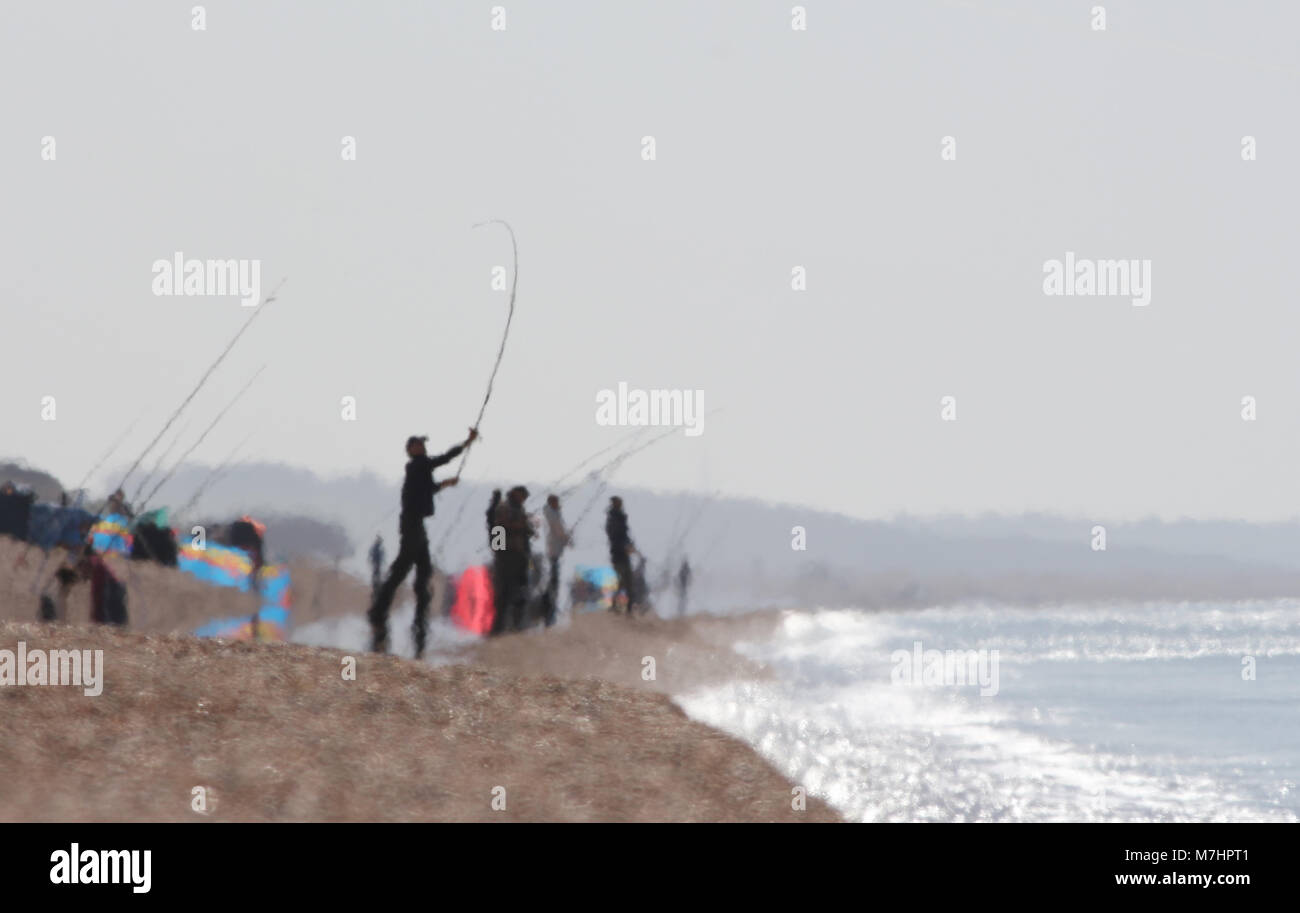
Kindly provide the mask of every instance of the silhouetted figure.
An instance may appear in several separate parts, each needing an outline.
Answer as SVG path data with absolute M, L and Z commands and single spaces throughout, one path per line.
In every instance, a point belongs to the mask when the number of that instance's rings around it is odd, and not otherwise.
M 124 586 L 115 576 L 102 557 L 87 545 L 80 561 L 79 569 L 82 577 L 91 581 L 91 621 L 95 623 L 125 626 L 128 621 L 126 591 Z
M 560 562 L 564 549 L 571 544 L 571 536 L 564 523 L 559 497 L 553 494 L 548 496 L 543 512 L 543 517 L 546 528 L 546 552 L 549 563 L 549 579 L 546 592 L 545 621 L 547 626 L 554 624 L 558 606 L 558 596 L 560 573 Z
M 612 598 L 611 610 L 617 611 L 617 602 L 619 593 L 624 594 L 627 601 L 627 613 L 632 613 L 637 590 L 630 561 L 630 557 L 636 550 L 630 536 L 627 517 L 624 512 L 621 497 L 615 496 L 610 499 L 605 528 L 609 544 L 611 562 L 618 578 L 618 589 Z
M 134 519 L 134 514 L 133 510 L 126 500 L 126 497 L 122 489 L 118 489 L 108 499 L 106 510 L 107 514 L 118 514 L 129 519 Z
M 645 577 L 646 557 L 637 551 L 637 560 L 633 570 L 632 579 L 633 587 L 629 599 L 629 615 L 634 610 L 640 614 L 648 612 L 651 606 L 649 598 L 649 588 Z
M 377 599 L 383 581 L 382 571 L 385 555 L 382 536 L 377 534 L 368 555 L 370 561 L 372 573 L 372 605 Z
M 686 613 L 686 609 L 689 585 L 690 585 L 692 573 L 688 560 L 684 557 L 677 575 L 678 613 L 680 617 Z
M 432 566 L 427 535 L 424 528 L 424 518 L 434 515 L 434 494 L 443 488 L 457 484 L 455 477 L 440 483 L 433 480 L 432 473 L 434 469 L 451 461 L 477 438 L 477 430 L 470 429 L 467 439 L 436 457 L 428 457 L 425 446 L 426 437 L 411 436 L 405 445 L 408 456 L 401 499 L 399 552 L 373 601 L 368 614 L 373 634 L 372 650 L 385 653 L 388 645 L 388 613 L 396 591 L 412 568 L 416 568 L 415 591 L 417 600 L 413 629 L 416 659 L 423 655 L 427 630 L 427 616 L 432 597 L 429 586 L 432 573 Z
M 258 642 L 262 640 L 260 622 L 261 581 L 260 576 L 264 561 L 264 553 L 265 525 L 255 520 L 251 516 L 245 515 L 230 525 L 227 540 L 229 545 L 245 552 L 250 558 L 249 590 L 259 602 L 250 620 L 250 628 L 253 641 Z
M 55 578 L 58 584 L 52 604 L 54 614 L 53 621 L 66 622 L 68 618 L 68 602 L 74 586 L 78 579 L 77 569 L 69 563 L 65 561 L 55 573 Z
M 20 491 L 11 481 L 6 481 L 0 487 L 0 535 L 7 535 L 22 541 L 28 541 L 32 510 L 35 499 L 35 493 L 30 491 Z
M 535 531 L 523 505 L 529 494 L 525 486 L 516 486 L 509 491 L 506 498 L 496 509 L 494 527 L 501 527 L 500 533 L 494 532 L 494 557 L 493 580 L 495 613 L 492 630 L 493 635 L 521 629 L 529 594 L 530 543 Z
M 489 543 L 489 548 L 492 548 L 493 540 L 493 530 L 496 523 L 496 512 L 502 501 L 502 493 L 500 488 L 493 490 L 488 508 L 486 512 L 486 524 Z

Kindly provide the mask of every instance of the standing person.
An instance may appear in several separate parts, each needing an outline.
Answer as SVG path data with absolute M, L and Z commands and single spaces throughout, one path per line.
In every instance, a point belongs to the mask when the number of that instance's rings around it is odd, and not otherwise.
M 125 588 L 112 572 L 103 558 L 90 547 L 86 545 L 79 567 L 82 577 L 91 580 L 91 621 L 100 624 L 112 624 L 125 626 L 128 621 Z
M 230 525 L 228 536 L 228 544 L 245 552 L 250 558 L 249 590 L 256 600 L 258 604 L 251 618 L 250 627 L 252 641 L 258 642 L 262 641 L 260 622 L 261 586 L 261 572 L 264 565 L 264 553 L 265 525 L 255 520 L 250 515 L 245 515 Z
M 561 557 L 564 550 L 571 542 L 571 535 L 565 526 L 558 496 L 550 494 L 543 509 L 543 516 L 546 527 L 546 549 L 550 573 L 546 596 L 546 623 L 548 627 L 554 624 L 558 605 L 559 569 Z
M 519 629 L 522 625 L 524 608 L 528 598 L 529 566 L 531 548 L 530 541 L 536 533 L 524 508 L 529 492 L 524 486 L 516 486 L 508 492 L 505 500 L 497 506 L 494 526 L 501 527 L 504 540 L 493 544 L 504 546 L 494 549 L 494 579 L 495 613 L 492 630 L 493 635 Z
M 678 609 L 679 616 L 683 616 L 686 612 L 687 596 L 692 574 L 689 562 L 684 556 L 677 575 Z
M 50 622 L 65 622 L 67 618 L 67 606 L 73 587 L 80 578 L 77 566 L 65 560 L 55 572 L 54 580 L 58 583 L 54 598 L 43 592 L 40 598 L 40 620 Z
M 456 485 L 458 480 L 454 478 L 438 483 L 432 477 L 433 470 L 451 461 L 478 437 L 477 429 L 471 428 L 465 441 L 436 457 L 428 457 L 425 445 L 427 437 L 411 436 L 406 443 L 407 462 L 401 496 L 399 552 L 373 601 L 368 613 L 373 635 L 372 650 L 386 653 L 388 644 L 388 613 L 395 593 L 413 566 L 417 569 L 415 581 L 416 607 L 413 629 L 416 659 L 421 658 L 424 650 L 427 628 L 427 616 L 432 597 L 429 586 L 432 573 L 432 564 L 424 520 L 434 514 L 434 494 L 443 488 Z
M 56 621 L 65 622 L 68 618 L 68 605 L 74 586 L 78 579 L 77 570 L 70 560 L 66 560 L 56 572 L 55 576 L 58 583 L 57 593 L 55 599 Z
M 496 512 L 502 500 L 502 490 L 498 488 L 493 490 L 488 508 L 486 512 L 486 523 L 490 549 L 492 547 L 493 529 L 496 523 Z
M 107 504 L 107 513 L 120 515 L 130 519 L 134 519 L 134 511 L 127 502 L 125 494 L 123 490 L 119 488 L 109 497 Z
M 376 600 L 383 581 L 382 570 L 385 556 L 382 535 L 377 534 L 368 555 L 370 561 L 372 573 L 372 603 Z
M 620 592 L 625 594 L 627 602 L 627 614 L 632 614 L 636 587 L 629 556 L 636 551 L 630 536 L 627 517 L 620 497 L 614 496 L 610 499 L 605 528 L 609 544 L 611 561 L 618 578 L 618 590 L 612 597 L 611 610 L 617 611 L 617 599 Z

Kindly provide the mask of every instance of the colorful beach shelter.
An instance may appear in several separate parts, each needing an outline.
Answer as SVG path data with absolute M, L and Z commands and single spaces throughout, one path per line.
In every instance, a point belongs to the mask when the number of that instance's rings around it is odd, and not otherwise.
M 178 569 L 212 585 L 236 588 L 247 593 L 252 587 L 252 559 L 241 549 L 209 543 L 204 549 L 185 544 L 179 548 Z M 256 639 L 282 641 L 287 639 L 292 598 L 291 577 L 287 565 L 264 565 L 258 573 L 256 583 L 260 604 Z M 255 639 L 251 616 L 213 620 L 195 631 L 198 636 L 232 639 Z
M 286 609 L 275 607 L 261 609 L 257 617 L 257 630 L 255 635 L 253 628 L 253 618 L 249 616 L 216 620 L 207 623 L 194 631 L 197 636 L 217 638 L 229 640 L 252 640 L 284 642 L 287 638 L 289 614 Z
M 610 608 L 618 586 L 617 574 L 612 567 L 607 565 L 597 566 L 577 565 L 570 587 L 570 594 L 574 610 L 587 612 Z
M 477 634 L 486 636 L 491 630 L 495 614 L 491 576 L 489 569 L 485 566 L 474 566 L 465 570 L 455 581 L 456 597 L 450 613 L 452 620 L 462 628 Z
M 91 527 L 91 544 L 96 551 L 102 554 L 115 553 L 126 556 L 130 556 L 133 540 L 129 519 L 123 515 L 114 513 L 105 516 Z

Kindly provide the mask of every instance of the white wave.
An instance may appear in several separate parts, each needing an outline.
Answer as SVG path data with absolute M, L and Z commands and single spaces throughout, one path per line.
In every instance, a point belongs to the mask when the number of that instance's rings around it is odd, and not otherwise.
M 1297 636 L 1295 607 L 1262 606 L 1238 613 L 1207 606 L 1155 606 L 1140 610 L 1108 608 L 1089 616 L 1091 609 L 1015 610 L 982 606 L 938 611 L 873 613 L 845 610 L 786 614 L 773 639 L 737 644 L 738 651 L 769 666 L 776 681 L 730 683 L 681 696 L 677 701 L 689 715 L 748 741 L 791 778 L 856 821 L 1139 821 L 1298 820 L 1293 783 L 1283 778 L 1263 797 L 1254 782 L 1232 782 L 1227 770 L 1208 770 L 1204 759 L 1170 754 L 1115 754 L 1078 739 L 1054 737 L 1076 732 L 1069 708 L 1056 707 L 1043 695 L 1016 693 L 1013 699 L 980 699 L 974 690 L 907 687 L 889 684 L 889 653 L 920 638 L 930 648 L 997 649 L 1019 659 L 1072 662 L 1207 656 L 1260 641 L 1239 629 L 1268 624 L 1288 656 Z M 1222 638 L 1196 642 L 1176 633 L 1181 628 L 1202 628 L 1213 620 L 1226 629 Z M 1154 690 L 1166 683 L 1157 676 L 1146 676 Z

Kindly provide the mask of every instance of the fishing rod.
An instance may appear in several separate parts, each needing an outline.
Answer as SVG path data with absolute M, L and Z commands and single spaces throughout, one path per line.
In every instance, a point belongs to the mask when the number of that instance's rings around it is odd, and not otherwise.
M 627 459 L 660 441 L 679 429 L 673 425 L 660 434 L 632 449 L 620 455 L 591 474 L 588 478 L 595 478 L 599 475 L 604 477 L 594 496 L 570 527 L 570 537 L 574 533 L 580 523 L 590 511 L 603 492 L 607 489 L 613 474 Z M 709 411 L 706 415 L 712 415 L 722 411 L 723 407 L 718 407 Z
M 664 560 L 665 567 L 670 565 L 682 549 L 690 533 L 704 514 L 706 509 L 720 495 L 720 490 L 716 490 L 707 496 L 700 504 L 682 532 L 675 540 L 670 538 L 670 547 Z
M 732 521 L 730 517 L 720 531 L 711 542 L 709 546 L 705 551 L 697 560 L 697 566 L 703 566 L 714 552 L 716 548 L 724 539 L 726 533 L 729 529 Z
M 614 472 L 630 457 L 644 450 L 679 430 L 675 425 L 638 446 L 623 453 L 599 469 L 593 472 L 591 477 L 603 476 L 602 480 L 595 493 L 574 522 L 570 525 L 570 537 L 607 488 Z
M 506 323 L 493 367 L 490 374 L 485 394 L 476 419 L 472 426 L 476 431 L 481 423 L 493 390 L 496 377 L 502 361 L 515 310 L 518 273 L 518 254 L 516 237 L 510 225 L 502 219 L 492 219 L 472 225 L 473 228 L 483 227 L 492 224 L 499 224 L 506 228 L 511 240 L 513 256 L 513 271 Z M 458 482 L 462 474 L 469 455 L 469 447 L 463 452 L 454 477 Z
M 671 557 L 672 547 L 672 543 L 676 541 L 678 530 L 685 513 L 686 506 L 684 502 L 680 505 L 676 516 L 674 520 L 674 524 L 671 530 L 667 541 L 670 543 L 669 557 Z M 664 562 L 667 563 L 667 557 Z
M 481 423 L 493 390 L 496 377 L 502 361 L 515 310 L 518 273 L 518 254 L 516 237 L 510 225 L 502 219 L 493 219 L 473 224 L 473 228 L 483 227 L 492 224 L 499 224 L 505 227 L 510 236 L 513 256 L 513 269 L 507 319 L 501 340 L 484 396 L 475 422 L 471 427 L 477 431 Z M 450 534 L 458 525 L 470 500 L 466 497 L 441 538 L 434 552 L 435 561 L 439 557 Z M 462 454 L 454 476 L 455 482 L 459 482 L 469 456 L 470 448 L 466 447 Z
M 111 456 L 121 445 L 140 421 L 148 410 L 146 406 L 130 425 L 104 453 L 72 490 L 79 492 L 94 474 Z
M 118 484 L 112 491 L 123 490 L 131 477 L 144 459 L 154 448 L 171 427 L 247 330 L 271 302 L 275 301 L 279 290 L 287 280 L 285 276 L 272 289 L 207 369 L 193 388 L 169 417 L 155 436 L 146 447 L 136 458 Z M 40 578 L 49 559 L 50 551 L 46 552 L 33 584 L 32 594 L 36 593 L 39 585 Z M 101 520 L 110 498 L 105 498 L 96 511 L 91 522 L 92 527 Z
M 613 470 L 625 460 L 634 454 L 676 431 L 677 427 L 672 427 L 645 443 L 622 452 L 605 464 L 592 471 L 583 479 L 557 494 L 562 500 L 587 482 L 599 478 L 601 474 Z M 452 523 L 444 532 L 434 553 L 435 561 L 442 553 L 443 547 L 462 516 L 469 502 L 467 495 Z M 633 443 L 649 429 L 641 426 L 632 436 Z M 595 456 L 608 451 L 611 447 L 607 446 L 596 454 L 583 460 L 580 466 L 590 462 Z M 577 525 L 576 522 L 567 529 L 570 539 Z M 597 492 L 597 498 L 606 486 L 602 485 Z M 627 441 L 626 436 L 618 444 Z M 571 469 L 565 476 L 573 474 Z
M 138 509 L 137 513 L 143 513 L 145 507 L 161 487 L 167 482 L 214 428 L 252 385 L 266 368 L 265 364 L 259 368 L 234 397 L 217 415 L 197 439 L 153 488 Z
M 154 477 L 161 468 L 166 459 L 191 426 L 192 422 L 187 422 L 180 432 L 174 437 L 165 450 L 155 463 L 152 469 L 141 481 L 127 503 L 136 504 L 144 488 Z
M 220 464 L 211 470 L 207 476 L 203 479 L 191 497 L 179 510 L 175 511 L 175 516 L 179 517 L 184 516 L 185 512 L 195 505 L 204 492 L 213 484 L 223 476 L 224 472 L 235 456 L 254 435 L 255 431 L 249 433 L 244 439 L 231 450 Z M 241 461 L 236 467 L 231 467 L 232 471 L 245 461 Z
M 563 474 L 551 484 L 550 489 L 554 490 L 566 479 L 588 463 L 611 450 L 633 441 L 645 434 L 650 426 L 641 426 L 631 434 L 622 437 L 613 443 L 604 447 L 585 458 L 574 467 Z M 557 494 L 561 498 L 575 490 L 587 481 L 591 474 L 587 476 Z
M 288 278 L 284 276 L 263 299 L 249 317 L 206 370 L 192 389 L 168 418 L 156 435 L 137 457 L 113 491 L 123 490 L 130 478 L 145 458 L 164 436 L 251 325 L 261 315 L 268 305 L 277 299 L 277 294 Z M 46 552 L 33 584 L 32 594 L 36 593 L 39 586 L 40 578 L 49 559 L 50 551 Z M 102 517 L 109 500 L 105 498 L 96 511 L 91 523 L 92 528 Z
M 567 498 L 588 483 L 599 480 L 602 474 L 611 467 L 618 465 L 623 457 L 633 452 L 638 441 L 647 429 L 643 427 L 631 440 L 626 448 L 609 461 L 589 471 L 585 476 L 558 492 L 557 496 L 563 500 Z
M 170 428 L 176 420 L 206 383 L 209 378 L 252 324 L 265 310 L 267 305 L 276 300 L 276 294 L 287 280 L 285 276 L 263 300 L 200 378 L 198 382 L 167 420 L 156 436 L 133 463 L 115 490 L 121 490 L 143 460 Z M 102 514 L 103 505 L 96 515 Z

